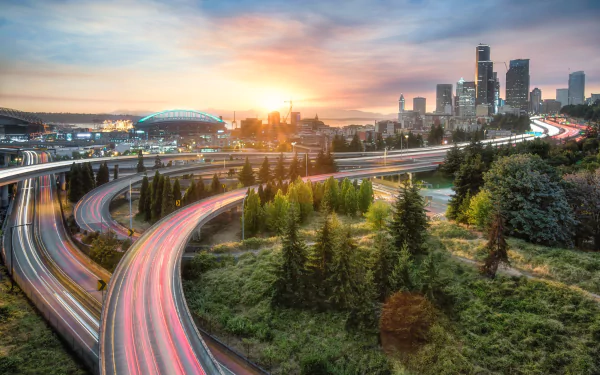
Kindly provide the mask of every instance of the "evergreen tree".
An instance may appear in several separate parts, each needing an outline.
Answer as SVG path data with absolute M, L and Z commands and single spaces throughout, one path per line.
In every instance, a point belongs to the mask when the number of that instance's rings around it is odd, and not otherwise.
M 152 221 L 156 221 L 161 218 L 163 201 L 164 176 L 159 176 L 153 180 L 153 190 L 152 213 Z M 154 186 L 156 186 L 156 190 L 154 190 Z M 155 180 L 156 180 L 156 185 L 154 185 Z
M 315 173 L 318 174 L 322 174 L 326 173 L 326 163 L 327 165 L 326 157 L 322 148 L 319 152 L 315 161 Z
M 281 153 L 277 160 L 277 163 L 274 172 L 274 178 L 278 181 L 282 181 L 285 179 L 286 175 L 284 161 L 283 153 Z
M 347 226 L 341 230 L 337 240 L 337 244 L 333 258 L 330 276 L 328 280 L 332 293 L 330 299 L 334 306 L 342 311 L 353 307 L 360 291 L 360 287 L 357 278 L 357 269 L 356 252 L 357 246 L 352 236 L 351 227 Z
M 280 305 L 291 307 L 297 307 L 304 303 L 306 295 L 307 266 L 307 252 L 305 243 L 299 237 L 299 215 L 295 210 L 291 209 L 288 216 L 287 223 L 282 240 L 281 256 L 282 260 L 278 267 L 274 284 L 274 289 L 273 304 Z
M 164 217 L 168 215 L 174 211 L 174 199 L 172 187 L 169 176 L 165 176 L 164 179 L 162 176 L 163 181 L 162 196 L 161 209 L 160 218 Z
M 315 243 L 311 248 L 309 262 L 308 264 L 313 278 L 312 289 L 315 296 L 319 303 L 323 303 L 331 294 L 327 284 L 329 278 L 331 274 L 331 269 L 333 261 L 333 257 L 335 252 L 337 231 L 339 230 L 339 223 L 335 214 L 326 216 L 321 228 L 317 232 Z
M 456 143 L 447 153 L 445 158 L 444 163 L 439 166 L 440 171 L 445 175 L 449 177 L 454 177 L 455 173 L 459 170 L 463 162 L 464 158 L 463 153 L 458 147 Z
M 373 275 L 377 293 L 378 299 L 383 301 L 395 291 L 395 284 L 391 276 L 393 272 L 395 264 L 397 264 L 398 252 L 393 245 L 393 238 L 386 232 L 381 231 L 376 234 L 374 245 L 375 252 L 374 256 Z
M 261 208 L 265 204 L 267 200 L 266 199 L 264 190 L 262 184 L 259 184 L 259 186 L 257 190 L 257 193 L 260 199 L 261 204 Z
M 154 164 L 153 169 L 158 169 L 163 167 L 164 166 L 159 155 L 157 154 L 155 158 L 155 160 Z
M 83 192 L 84 196 L 86 194 L 93 189 L 95 184 L 94 181 L 94 174 L 91 165 L 92 164 L 88 162 L 84 164 L 83 164 L 80 171 Z
M 312 167 L 309 155 L 306 153 L 303 158 L 302 161 L 300 168 L 300 175 L 306 177 L 312 175 Z
M 190 184 L 188 187 L 184 195 L 183 199 L 184 205 L 187 205 L 192 203 L 196 201 L 197 196 L 196 185 L 193 179 L 192 178 Z
M 271 180 L 271 174 L 269 162 L 268 157 L 267 159 L 266 155 L 261 166 L 258 173 L 258 177 L 259 181 L 263 184 L 265 184 Z
M 403 184 L 400 188 L 399 194 L 395 203 L 391 221 L 389 227 L 390 233 L 394 239 L 395 245 L 399 249 L 406 243 L 411 254 L 417 254 L 422 252 L 426 236 L 426 229 L 428 225 L 425 210 L 424 199 L 420 196 L 418 187 L 415 185 L 410 186 Z
M 155 173 L 151 183 L 152 187 L 152 193 L 151 202 L 153 202 L 157 199 L 156 196 L 159 190 L 160 176 L 160 175 L 159 171 L 155 171 Z
M 312 184 L 313 194 L 313 205 L 315 210 L 320 210 L 322 201 L 324 196 L 324 187 L 323 183 L 319 182 L 315 183 L 317 184 Z
M 280 189 L 277 193 L 271 202 L 266 203 L 265 206 L 266 223 L 267 227 L 270 232 L 278 235 L 282 235 L 285 228 L 286 221 L 288 216 L 289 207 L 289 203 L 287 198 Z
M 81 181 L 82 179 L 81 172 L 81 168 L 79 164 L 73 163 L 70 170 L 69 175 L 69 184 L 68 197 L 70 202 L 75 203 L 79 201 L 84 194 L 82 188 L 83 186 Z
M 118 165 L 115 165 L 113 168 L 113 180 L 114 180 L 118 179 L 119 175 L 119 170 Z
M 355 189 L 351 186 L 347 191 L 345 197 L 345 210 L 346 214 L 352 217 L 354 217 L 358 208 L 357 194 Z
M 177 201 L 179 201 L 180 202 L 180 206 L 183 205 L 182 199 L 181 188 L 180 183 L 178 178 L 176 178 L 172 188 L 173 192 L 173 199 L 176 205 Z M 176 208 L 174 209 L 177 209 L 180 208 L 175 205 Z
M 144 160 L 142 150 L 139 150 L 138 152 L 138 156 L 137 171 L 139 173 L 144 172 L 146 169 L 144 165 Z
M 149 192 L 150 187 L 149 182 L 147 176 L 144 176 L 140 189 L 140 197 L 138 203 L 138 214 L 143 215 L 145 215 L 146 203 L 146 199 L 150 199 Z
M 250 163 L 248 157 L 246 157 L 245 163 L 240 172 L 239 171 L 238 179 L 243 186 L 246 187 L 253 185 L 254 185 L 255 181 L 255 177 Z
M 210 189 L 211 194 L 214 195 L 219 194 L 223 192 L 223 188 L 221 183 L 219 179 L 217 174 L 215 173 L 213 176 Z
M 196 191 L 195 200 L 200 200 L 206 198 L 208 195 L 208 191 L 207 191 L 205 186 L 204 181 L 201 177 L 196 185 L 195 193 Z M 219 184 L 220 186 L 220 181 Z
M 494 216 L 489 234 L 489 239 L 486 245 L 488 252 L 488 254 L 484 261 L 484 263 L 480 268 L 480 272 L 484 275 L 493 278 L 495 277 L 499 264 L 502 263 L 509 265 L 508 254 L 508 245 L 504 236 L 504 228 L 503 219 L 500 212 L 496 212 Z
M 152 198 L 153 194 L 152 190 L 152 186 L 150 183 L 146 199 L 145 200 L 144 217 L 144 221 L 149 222 L 152 220 Z
M 288 200 L 290 204 L 295 206 L 300 214 L 300 218 L 301 222 L 307 219 L 309 215 L 313 212 L 313 201 L 312 190 L 309 184 L 310 183 L 306 183 L 299 178 L 291 184 L 288 189 L 287 194 Z
M 421 289 L 421 293 L 426 296 L 429 300 L 433 302 L 435 298 L 434 292 L 440 289 L 444 285 L 444 281 L 441 279 L 440 272 L 440 267 L 437 254 L 431 251 L 423 261 L 421 267 L 420 277 Z
M 344 213 L 346 213 L 346 194 L 351 188 L 352 190 L 352 184 L 348 178 L 344 178 L 341 183 L 340 185 L 340 189 L 338 203 L 338 208 L 339 212 Z
M 325 173 L 334 173 L 338 171 L 337 163 L 335 161 L 333 156 L 330 151 L 328 151 L 325 158 L 326 165 L 326 169 Z
M 267 183 L 264 190 L 265 202 L 266 203 L 272 201 L 275 195 L 274 187 L 272 186 L 270 182 L 268 183 Z
M 449 202 L 447 210 L 447 215 L 449 219 L 456 219 L 460 213 L 463 201 L 467 195 L 471 196 L 475 196 L 483 184 L 484 183 L 483 176 L 485 169 L 481 159 L 481 155 L 478 154 L 472 157 L 466 157 L 464 161 L 455 175 L 454 183 L 452 189 L 454 193 Z M 469 152 L 465 155 L 471 155 Z
M 358 134 L 355 133 L 351 142 L 349 146 L 348 151 L 355 152 L 361 152 L 363 151 L 363 147 L 362 142 L 359 138 Z
M 291 182 L 295 181 L 300 175 L 299 168 L 299 164 L 297 156 L 297 152 L 291 161 L 288 173 L 288 177 Z
M 325 206 L 329 212 L 337 210 L 339 206 L 338 202 L 339 196 L 339 189 L 338 182 L 334 177 L 330 177 L 325 181 L 324 190 L 324 195 L 321 204 L 322 210 Z
M 101 164 L 98 170 L 96 177 L 96 186 L 100 186 L 104 184 L 109 182 L 109 170 L 108 166 L 106 162 L 102 163 L 104 164 Z
M 394 291 L 402 290 L 405 291 L 409 291 L 415 288 L 417 281 L 417 272 L 408 246 L 405 242 L 400 248 L 399 254 L 396 258 L 395 264 L 393 264 L 394 268 L 390 276 L 390 283 Z
M 358 196 L 358 201 L 359 209 L 363 214 L 367 212 L 374 200 L 374 197 L 371 180 L 363 179 L 360 185 Z
M 262 217 L 262 211 L 260 198 L 254 189 L 250 189 L 247 197 L 245 201 L 244 216 L 244 226 L 246 237 L 251 237 L 256 235 L 260 229 Z

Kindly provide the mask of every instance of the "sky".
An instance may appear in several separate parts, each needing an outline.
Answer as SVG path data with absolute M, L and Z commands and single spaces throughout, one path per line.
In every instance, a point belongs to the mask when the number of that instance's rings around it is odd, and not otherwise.
M 544 99 L 553 99 L 557 88 L 567 87 L 569 70 L 586 72 L 586 96 L 600 92 L 600 0 L 557 0 L 349 0 L 337 1 L 315 0 L 213 0 L 209 1 L 175 0 L 166 1 L 0 0 L 0 106 L 26 111 L 102 113 L 146 113 L 175 108 L 197 109 L 230 118 L 233 111 L 252 112 L 265 119 L 268 110 L 287 112 L 285 100 L 293 99 L 295 109 L 307 117 L 319 113 L 320 117 L 339 118 L 376 114 L 397 113 L 398 99 L 403 92 L 409 110 L 414 96 L 427 97 L 427 110 L 434 111 L 436 84 L 473 80 L 475 68 L 475 49 L 478 43 L 490 44 L 495 68 L 501 79 L 501 97 L 504 97 L 505 61 L 521 58 L 530 58 L 531 89 L 540 87 Z

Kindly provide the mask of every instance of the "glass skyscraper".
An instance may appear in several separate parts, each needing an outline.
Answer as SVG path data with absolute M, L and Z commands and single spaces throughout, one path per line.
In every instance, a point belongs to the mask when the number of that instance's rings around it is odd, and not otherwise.
M 493 75 L 493 63 L 491 60 L 491 53 L 489 45 L 480 44 L 476 48 L 476 70 L 475 74 L 476 90 L 476 105 L 487 105 L 489 108 L 489 114 L 493 113 L 494 108 L 495 86 L 495 81 Z
M 578 71 L 570 74 L 569 77 L 568 92 L 568 96 L 569 104 L 584 104 L 585 100 L 585 73 L 582 71 Z
M 529 59 L 510 60 L 509 69 L 506 74 L 506 104 L 514 108 L 518 108 L 527 112 L 529 108 L 528 102 L 530 89 Z

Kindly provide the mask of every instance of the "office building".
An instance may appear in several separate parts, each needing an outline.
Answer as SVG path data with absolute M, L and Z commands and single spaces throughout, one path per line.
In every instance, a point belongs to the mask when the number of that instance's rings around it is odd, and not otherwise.
M 568 93 L 568 104 L 572 104 L 576 105 L 580 104 L 584 104 L 585 96 L 585 74 L 582 70 L 569 74 Z
M 560 112 L 561 107 L 561 103 L 555 100 L 549 99 L 545 99 L 547 100 L 543 100 L 541 107 L 541 113 L 548 114 L 556 114 Z
M 461 78 L 457 83 L 456 94 L 457 100 L 457 104 L 456 106 L 457 110 L 455 116 L 466 117 L 476 116 L 475 108 L 476 98 L 476 86 L 474 81 L 468 82 Z
M 436 112 L 446 114 L 452 114 L 452 84 L 438 84 L 436 91 Z
M 414 112 L 418 112 L 421 116 L 424 116 L 426 112 L 426 98 L 420 97 L 417 97 L 413 98 L 413 110 Z
M 542 97 L 542 93 L 540 89 L 536 87 L 531 91 L 530 96 L 530 112 L 535 114 L 539 114 L 541 109 Z
M 529 71 L 529 59 L 518 59 L 510 61 L 509 69 L 506 74 L 506 93 L 505 98 L 507 105 L 509 105 L 513 108 L 518 108 L 524 111 L 529 110 L 528 97 L 530 92 L 529 87 L 530 76 Z
M 268 124 L 272 126 L 276 126 L 280 125 L 280 113 L 277 111 L 273 111 L 268 114 Z
M 593 94 L 592 92 L 590 99 L 590 105 L 595 105 L 593 104 L 597 102 L 595 101 L 600 101 L 600 94 Z
M 399 113 L 404 113 L 405 111 L 405 99 L 403 95 L 402 93 L 399 99 Z
M 491 60 L 491 54 L 490 47 L 487 45 L 481 44 L 476 47 L 476 69 L 475 73 L 476 91 L 476 105 L 484 105 L 488 106 L 488 111 L 491 115 L 494 107 L 495 87 L 495 81 L 493 75 L 493 63 Z
M 301 119 L 301 113 L 299 112 L 291 112 L 290 117 L 290 122 L 292 129 L 297 129 L 300 121 Z
M 500 106 L 500 99 L 499 95 L 500 91 L 500 82 L 498 77 L 497 72 L 493 72 L 494 82 L 494 114 L 498 113 L 498 110 Z
M 568 102 L 569 92 L 568 88 L 562 88 L 556 90 L 556 101 L 561 103 L 562 106 L 564 106 L 568 105 Z

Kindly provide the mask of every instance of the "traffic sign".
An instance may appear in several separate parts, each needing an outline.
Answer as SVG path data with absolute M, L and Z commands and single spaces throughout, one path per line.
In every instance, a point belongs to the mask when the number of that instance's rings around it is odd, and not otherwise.
M 176 200 L 175 203 L 176 206 L 179 207 L 181 206 L 181 200 Z
M 134 230 L 130 228 L 128 230 L 128 236 L 130 237 L 134 234 Z
M 98 279 L 97 282 L 97 290 L 100 291 L 104 290 L 107 284 L 101 279 Z

